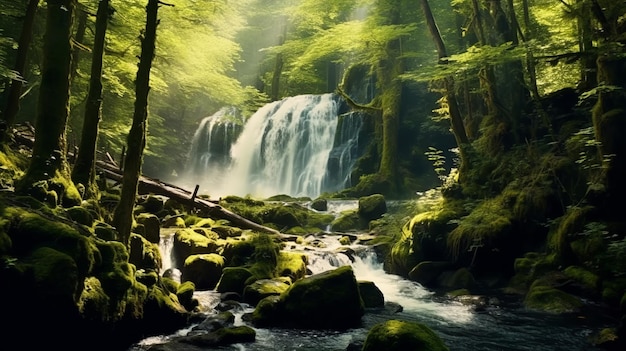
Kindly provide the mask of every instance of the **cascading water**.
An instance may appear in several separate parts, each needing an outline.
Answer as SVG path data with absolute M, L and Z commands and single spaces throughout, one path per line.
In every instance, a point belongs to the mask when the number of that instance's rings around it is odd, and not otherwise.
M 212 117 L 204 121 L 196 133 L 190 153 L 188 165 L 188 183 L 198 184 L 212 195 L 231 195 L 263 197 L 280 194 L 315 197 L 323 192 L 343 189 L 350 180 L 351 169 L 358 156 L 358 135 L 362 124 L 360 116 L 353 114 L 344 115 L 337 136 L 341 100 L 336 94 L 302 95 L 291 97 L 265 105 L 247 120 L 236 141 L 221 150 L 216 150 L 212 139 L 217 119 Z M 220 152 L 226 152 L 226 156 L 216 157 Z
M 386 309 L 367 310 L 360 327 L 342 331 L 320 330 L 305 330 L 282 328 L 256 328 L 256 341 L 251 343 L 222 346 L 221 350 L 238 350 L 261 351 L 288 350 L 333 351 L 355 349 L 351 344 L 364 342 L 369 330 L 376 324 L 389 319 L 395 319 L 422 323 L 428 326 L 442 338 L 451 351 L 532 351 L 543 350 L 566 351 L 602 351 L 589 345 L 587 337 L 602 326 L 600 322 L 586 319 L 529 311 L 515 303 L 508 303 L 495 297 L 478 306 L 473 299 L 469 303 L 440 296 L 416 283 L 385 272 L 383 266 L 370 246 L 356 243 L 349 246 L 347 250 L 337 250 L 346 246 L 340 244 L 337 235 L 325 234 L 303 238 L 302 244 L 291 243 L 287 249 L 305 253 L 309 256 L 308 266 L 312 273 L 319 273 L 345 265 L 351 265 L 357 279 L 372 281 L 383 293 L 385 301 L 402 306 L 402 311 L 393 313 Z M 191 327 L 173 334 L 148 338 L 133 346 L 127 351 L 145 351 L 155 344 L 167 343 L 172 337 L 186 335 Z M 197 291 L 195 296 L 201 301 L 201 311 L 210 314 L 220 301 L 219 293 L 212 291 Z M 252 307 L 244 304 L 244 309 L 236 313 L 235 325 L 245 325 L 240 315 L 253 311 Z M 185 344 L 185 348 L 166 347 L 157 349 L 180 351 L 200 351 L 201 348 Z

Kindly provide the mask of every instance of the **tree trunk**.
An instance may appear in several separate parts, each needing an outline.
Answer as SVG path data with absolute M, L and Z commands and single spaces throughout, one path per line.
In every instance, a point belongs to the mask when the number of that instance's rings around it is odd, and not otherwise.
M 623 217 L 623 196 L 626 192 L 626 183 L 624 179 L 626 172 L 626 139 L 623 134 L 626 129 L 626 120 L 624 116 L 626 112 L 626 103 L 623 96 L 626 85 L 626 59 L 615 54 L 606 54 L 599 57 L 597 61 L 598 75 L 597 79 L 600 84 L 613 87 L 612 89 L 600 90 L 599 96 L 592 115 L 595 135 L 595 139 L 599 142 L 598 151 L 604 173 L 604 192 L 607 198 L 603 210 L 610 217 L 612 216 L 616 218 Z
M 84 41 L 85 32 L 86 32 L 88 14 L 87 14 L 86 10 L 82 9 L 78 11 L 78 21 L 76 31 L 74 38 L 75 42 L 81 44 L 74 47 L 72 64 L 71 75 L 71 82 L 73 83 L 75 77 L 77 72 L 78 66 L 80 59 L 80 53 L 82 50 L 81 46 Z
M 448 104 L 452 131 L 459 149 L 460 157 L 460 168 L 461 174 L 465 172 L 469 166 L 465 149 L 469 143 L 462 117 L 454 89 L 454 81 L 452 77 L 444 78 L 445 96 Z M 448 56 L 446 48 L 435 20 L 430 7 L 428 0 L 421 0 L 421 5 L 430 33 L 437 48 L 438 55 L 440 64 L 445 64 L 443 59 Z
M 120 201 L 116 207 L 114 213 L 113 224 L 117 229 L 124 244 L 128 244 L 133 222 L 133 209 L 136 201 L 138 181 L 141 171 L 143 151 L 145 147 L 147 124 L 150 71 L 155 53 L 156 31 L 158 23 L 158 14 L 159 0 L 149 0 L 146 9 L 147 16 L 145 31 L 141 39 L 141 55 L 136 78 L 136 99 L 132 125 L 127 138 L 128 149 L 124 161 L 124 171 Z
M 24 75 L 28 51 L 32 38 L 34 21 L 39 2 L 39 0 L 30 0 L 28 4 L 18 44 L 17 56 L 14 70 L 23 77 Z M 13 79 L 8 94 L 8 98 L 5 110 L 4 120 L 0 125 L 0 143 L 3 143 L 11 127 L 14 123 L 19 109 L 20 98 L 22 91 L 23 80 Z
M 401 39 L 400 38 L 387 43 L 386 56 L 378 60 L 377 75 L 381 93 L 380 102 L 382 113 L 382 125 L 381 158 L 378 174 L 378 180 L 385 190 L 392 194 L 397 191 L 399 178 L 398 173 L 398 141 L 399 123 L 403 86 L 400 75 L 404 73 L 405 65 L 402 55 Z M 379 4 L 385 22 L 380 25 L 396 25 L 400 23 L 400 11 L 398 6 L 390 1 Z
M 89 90 L 87 100 L 83 125 L 80 144 L 77 157 L 72 174 L 72 179 L 76 184 L 80 183 L 84 185 L 85 189 L 84 198 L 98 198 L 98 188 L 95 182 L 95 158 L 98 135 L 99 124 L 101 117 L 102 95 L 102 73 L 105 39 L 109 16 L 111 10 L 110 5 L 110 0 L 100 0 L 96 17 L 96 26 L 94 40 Z
M 72 52 L 71 41 L 71 32 L 74 9 L 74 0 L 48 0 L 46 30 L 44 38 L 40 89 L 37 114 L 35 124 L 35 138 L 30 165 L 25 175 L 19 182 L 18 191 L 26 192 L 39 198 L 43 197 L 53 206 L 50 196 L 55 197 L 64 205 L 71 206 L 80 203 L 80 198 L 73 183 L 71 182 L 69 165 L 66 158 L 66 125 L 69 114 L 70 73 Z M 55 195 L 43 193 L 52 191 L 56 191 Z M 40 181 L 44 181 L 47 185 L 42 187 Z
M 283 54 L 279 52 L 276 55 L 273 74 L 272 77 L 270 96 L 271 101 L 278 101 L 280 98 L 280 80 L 284 64 Z M 279 46 L 284 44 L 286 35 L 286 26 L 283 26 L 283 34 L 279 38 Z

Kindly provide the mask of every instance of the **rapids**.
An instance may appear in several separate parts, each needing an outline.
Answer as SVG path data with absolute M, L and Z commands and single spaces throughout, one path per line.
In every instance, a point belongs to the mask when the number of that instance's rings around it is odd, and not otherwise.
M 340 236 L 327 233 L 305 237 L 303 244 L 288 243 L 286 249 L 307 253 L 309 257 L 308 269 L 314 274 L 345 265 L 352 265 L 357 279 L 373 281 L 382 291 L 388 308 L 366 310 L 361 327 L 343 331 L 319 330 L 298 330 L 283 328 L 254 328 L 257 334 L 255 343 L 233 345 L 219 348 L 225 350 L 273 351 L 278 350 L 345 350 L 349 348 L 358 350 L 371 326 L 388 319 L 398 319 L 423 323 L 435 331 L 452 351 L 601 351 L 588 344 L 587 337 L 609 323 L 598 316 L 598 319 L 580 315 L 556 315 L 526 310 L 518 299 L 505 296 L 474 296 L 456 299 L 441 295 L 425 288 L 419 284 L 385 272 L 382 264 L 370 246 L 356 242 L 348 247 L 355 254 L 350 257 L 338 250 L 342 246 L 338 240 Z M 213 308 L 219 303 L 219 293 L 212 291 L 198 291 L 194 294 L 200 301 L 203 312 L 209 314 L 215 312 Z M 173 335 L 163 335 L 145 339 L 127 351 L 146 351 L 153 344 L 166 343 L 168 339 L 176 335 L 184 335 L 192 328 L 188 328 Z M 329 210 L 338 212 L 357 205 L 354 201 L 335 201 L 329 203 Z M 235 325 L 245 324 L 241 317 L 244 313 L 253 311 L 253 307 L 244 304 L 244 309 L 236 313 Z M 401 312 L 393 313 L 392 308 L 399 305 L 403 308 Z M 185 351 L 201 350 L 190 346 Z M 317 245 L 305 245 L 315 240 Z M 163 252 L 164 257 L 169 257 L 168 252 Z M 167 243 L 161 247 L 167 251 Z

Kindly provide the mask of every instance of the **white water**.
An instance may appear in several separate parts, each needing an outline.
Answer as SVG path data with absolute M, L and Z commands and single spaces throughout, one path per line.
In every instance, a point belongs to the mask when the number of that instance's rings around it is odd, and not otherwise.
M 435 331 L 452 351 L 536 351 L 540 350 L 563 351 L 601 351 L 587 344 L 587 337 L 598 328 L 599 323 L 574 316 L 562 316 L 528 311 L 517 304 L 489 303 L 480 310 L 475 310 L 473 305 L 439 296 L 418 284 L 385 272 L 383 266 L 369 246 L 357 243 L 347 246 L 340 245 L 338 235 L 325 234 L 305 237 L 301 244 L 289 243 L 285 249 L 306 253 L 309 257 L 308 269 L 314 274 L 337 268 L 344 265 L 351 265 L 358 280 L 373 281 L 382 292 L 386 303 L 392 302 L 403 307 L 402 312 L 394 313 L 378 310 L 368 310 L 362 320 L 362 326 L 345 331 L 313 330 L 298 330 L 283 328 L 256 328 L 256 342 L 221 347 L 222 350 L 241 350 L 258 351 L 291 350 L 329 351 L 344 350 L 351 344 L 363 342 L 369 330 L 373 325 L 389 319 L 397 319 L 423 323 Z M 173 337 L 186 335 L 192 328 L 188 327 L 173 334 L 146 338 L 127 351 L 143 351 L 155 344 L 165 343 Z M 213 309 L 219 302 L 219 293 L 212 291 L 199 291 L 194 295 L 200 302 L 202 312 L 209 314 L 214 313 Z M 336 213 L 355 206 L 353 202 L 347 203 L 339 202 L 329 202 L 329 209 Z M 244 310 L 236 313 L 235 325 L 247 324 L 241 318 L 242 314 L 253 311 L 253 307 L 244 304 Z M 185 351 L 201 351 L 190 345 Z M 163 257 L 169 257 L 168 252 L 163 252 Z M 346 248 L 351 254 L 346 256 Z M 171 348 L 176 351 L 183 350 Z
M 236 142 L 226 137 L 214 146 L 215 129 L 224 113 L 219 113 L 203 121 L 194 138 L 187 166 L 186 182 L 191 187 L 198 183 L 202 192 L 214 197 L 234 195 L 264 198 L 279 194 L 286 194 L 296 197 L 307 196 L 313 198 L 319 196 L 322 192 L 340 190 L 350 181 L 351 170 L 357 157 L 358 135 L 362 122 L 357 115 L 346 115 L 336 139 L 339 116 L 339 100 L 335 94 L 303 95 L 291 97 L 265 105 L 247 120 Z

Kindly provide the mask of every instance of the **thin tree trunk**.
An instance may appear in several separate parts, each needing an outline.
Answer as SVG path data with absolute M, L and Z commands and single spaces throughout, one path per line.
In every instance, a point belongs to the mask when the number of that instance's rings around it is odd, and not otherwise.
M 39 3 L 39 0 L 30 0 L 28 4 L 18 44 L 16 63 L 13 69 L 23 77 L 24 76 L 27 58 L 28 49 L 32 40 L 34 20 Z M 0 143 L 3 143 L 14 122 L 19 111 L 20 98 L 22 91 L 23 80 L 19 79 L 13 79 L 8 94 L 8 98 L 5 110 L 5 115 L 3 123 L 0 123 Z
M 97 198 L 98 190 L 95 180 L 95 158 L 98 135 L 99 124 L 101 117 L 102 95 L 102 74 L 105 39 L 110 11 L 110 0 L 100 0 L 96 17 L 96 27 L 94 41 L 89 90 L 87 100 L 83 125 L 79 150 L 72 174 L 72 179 L 76 184 L 80 183 L 84 185 L 85 189 L 84 198 Z
M 158 23 L 158 14 L 159 0 L 149 0 L 146 9 L 146 27 L 141 40 L 141 55 L 136 78 L 136 99 L 132 125 L 127 138 L 128 149 L 124 161 L 124 171 L 120 201 L 115 208 L 113 222 L 124 244 L 128 245 L 133 221 L 133 209 L 136 201 L 138 181 L 141 171 L 143 153 L 145 146 L 147 125 L 150 72 L 155 53 L 156 31 Z
M 88 13 L 82 8 L 78 13 L 78 20 L 75 37 L 74 38 L 75 42 L 81 44 L 83 43 L 87 25 L 87 21 Z M 72 64 L 71 75 L 71 81 L 72 83 L 77 73 L 78 66 L 80 59 L 80 53 L 82 50 L 82 45 L 76 45 L 74 48 Z
M 469 143 L 463 122 L 463 118 L 460 111 L 454 88 L 454 81 L 452 77 L 448 77 L 444 79 L 445 94 L 449 109 L 452 131 L 459 149 L 461 162 L 460 170 L 465 171 L 469 165 L 465 148 Z M 424 13 L 428 28 L 437 48 L 438 55 L 440 64 L 445 64 L 444 58 L 448 56 L 446 48 L 430 7 L 428 0 L 420 0 L 421 6 Z

